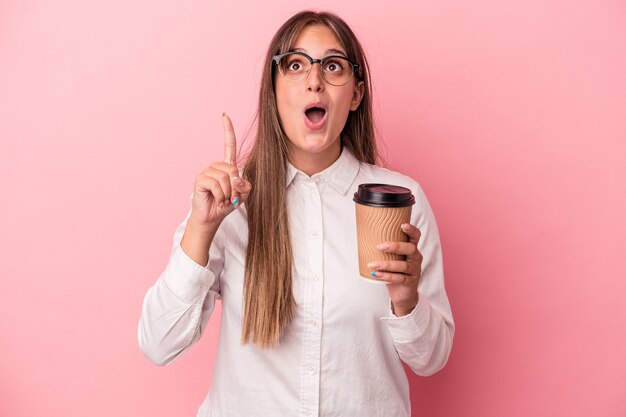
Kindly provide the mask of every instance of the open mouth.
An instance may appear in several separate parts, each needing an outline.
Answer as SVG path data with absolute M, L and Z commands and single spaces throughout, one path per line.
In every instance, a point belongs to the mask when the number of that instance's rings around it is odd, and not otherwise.
M 317 102 L 315 103 L 311 103 L 305 107 L 304 112 L 304 122 L 307 127 L 312 130 L 319 130 L 323 129 L 328 118 L 328 113 L 327 108 L 325 104 L 321 102 Z
M 317 124 L 323 120 L 326 113 L 326 109 L 319 107 L 311 107 L 305 111 L 305 114 L 307 118 L 311 123 L 316 125 Z

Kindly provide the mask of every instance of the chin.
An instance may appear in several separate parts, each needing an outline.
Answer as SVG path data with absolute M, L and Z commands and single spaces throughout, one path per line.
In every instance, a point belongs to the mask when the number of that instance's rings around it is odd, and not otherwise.
M 298 150 L 309 153 L 321 153 L 328 150 L 334 146 L 332 142 L 327 141 L 325 137 L 309 137 L 303 139 L 295 145 Z

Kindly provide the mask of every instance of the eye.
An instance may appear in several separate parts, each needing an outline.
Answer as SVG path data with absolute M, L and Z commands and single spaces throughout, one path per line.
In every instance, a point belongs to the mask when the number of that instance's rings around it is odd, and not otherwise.
M 324 67 L 325 71 L 333 73 L 337 73 L 342 71 L 344 66 L 343 66 L 341 61 L 339 60 L 334 59 L 327 62 L 325 62 L 325 66 Z
M 284 68 L 288 71 L 295 72 L 303 71 L 306 67 L 302 57 L 296 57 L 289 57 L 286 63 Z

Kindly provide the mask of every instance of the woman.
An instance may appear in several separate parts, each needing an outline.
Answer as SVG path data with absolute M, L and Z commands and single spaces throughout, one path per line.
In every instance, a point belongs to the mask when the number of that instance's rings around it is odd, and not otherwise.
M 203 416 L 410 416 L 408 383 L 401 360 L 419 375 L 429 375 L 444 367 L 451 349 L 454 325 L 444 286 L 440 243 L 434 216 L 420 186 L 409 177 L 375 166 L 377 155 L 372 123 L 370 79 L 362 47 L 349 27 L 336 15 L 306 11 L 293 16 L 276 33 L 267 52 L 259 99 L 257 138 L 242 170 L 236 167 L 236 141 L 230 118 L 223 116 L 226 144 L 224 162 L 214 162 L 196 177 L 190 212 L 175 233 L 172 253 L 166 269 L 145 296 L 139 327 L 139 343 L 144 354 L 154 363 L 163 366 L 175 360 L 201 337 L 218 298 L 222 301 L 222 315 L 218 351 L 211 390 L 197 415 Z M 402 225 L 409 242 L 381 242 L 379 250 L 406 255 L 406 261 L 373 262 L 370 266 L 377 279 L 389 285 L 372 285 L 359 277 L 353 195 L 360 183 L 388 183 L 408 187 L 416 197 L 410 224 Z

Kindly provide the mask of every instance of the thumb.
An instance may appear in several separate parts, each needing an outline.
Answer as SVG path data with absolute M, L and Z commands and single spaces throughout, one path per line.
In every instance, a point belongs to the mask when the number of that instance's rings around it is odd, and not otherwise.
M 248 181 L 242 178 L 234 178 L 233 184 L 239 195 L 239 204 L 246 202 L 248 198 L 252 189 L 252 184 Z

